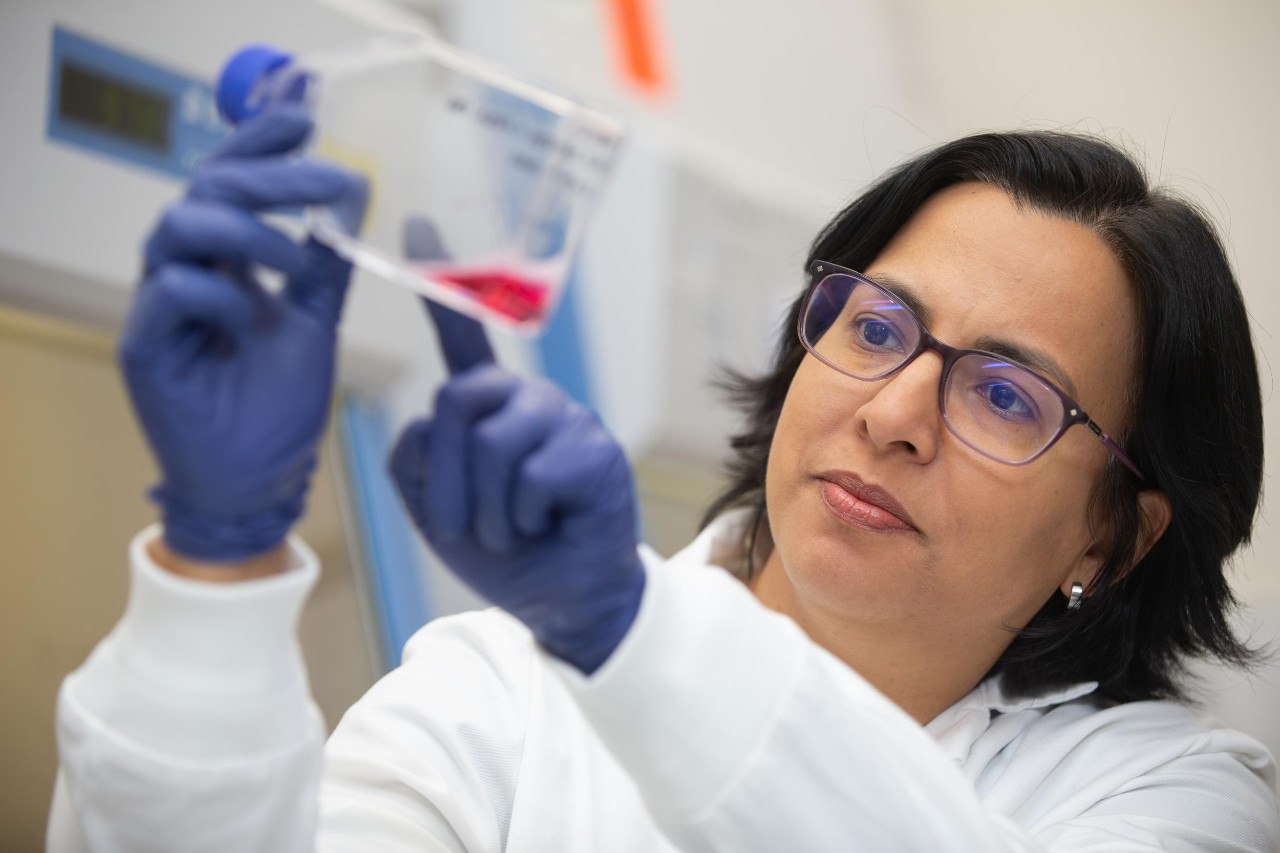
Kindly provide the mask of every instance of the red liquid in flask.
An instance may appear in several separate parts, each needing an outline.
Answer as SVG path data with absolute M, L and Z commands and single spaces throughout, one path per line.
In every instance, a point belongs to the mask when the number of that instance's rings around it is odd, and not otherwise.
M 546 311 L 549 293 L 548 286 L 538 280 L 501 270 L 461 271 L 437 270 L 428 274 L 432 279 L 449 283 L 492 310 L 518 323 L 525 323 L 542 320 Z

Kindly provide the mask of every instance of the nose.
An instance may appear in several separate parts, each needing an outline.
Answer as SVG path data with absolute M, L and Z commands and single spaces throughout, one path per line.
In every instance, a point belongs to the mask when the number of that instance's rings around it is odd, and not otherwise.
M 855 426 L 880 454 L 902 454 L 910 461 L 924 465 L 934 459 L 940 446 L 942 418 L 938 402 L 938 391 L 943 365 L 943 358 L 936 351 L 926 350 L 895 375 L 876 383 L 878 387 L 873 396 L 860 407 L 855 417 Z

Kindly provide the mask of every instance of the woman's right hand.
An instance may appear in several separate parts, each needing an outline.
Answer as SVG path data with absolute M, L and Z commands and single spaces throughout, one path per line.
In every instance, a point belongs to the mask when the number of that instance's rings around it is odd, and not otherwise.
M 359 225 L 368 194 L 365 179 L 328 164 L 292 155 L 313 129 L 303 109 L 283 106 L 246 122 L 201 166 L 184 198 L 166 211 L 145 245 L 145 270 L 119 343 L 119 358 L 132 403 L 163 475 L 152 495 L 161 507 L 165 546 L 179 557 L 214 563 L 239 563 L 277 549 L 300 516 L 332 395 L 337 327 L 350 275 L 350 264 L 313 238 L 301 245 L 261 221 L 260 212 L 327 204 L 350 225 Z M 287 283 L 279 294 L 265 290 L 254 271 L 259 266 L 281 271 Z
M 637 548 L 637 516 L 631 470 L 621 447 L 592 414 L 547 380 L 526 380 L 499 368 L 480 324 L 434 303 L 428 304 L 451 375 L 437 395 L 434 416 L 408 425 L 390 459 L 392 473 L 414 522 L 442 560 L 477 593 L 521 620 L 548 651 L 590 675 L 606 660 L 630 629 L 638 610 L 646 579 Z

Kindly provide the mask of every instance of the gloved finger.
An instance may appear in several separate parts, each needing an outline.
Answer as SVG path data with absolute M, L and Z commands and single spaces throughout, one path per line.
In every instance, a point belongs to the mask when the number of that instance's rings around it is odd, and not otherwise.
M 155 365 L 165 360 L 156 357 L 175 349 L 195 350 L 207 339 L 211 332 L 232 341 L 239 340 L 252 329 L 263 310 L 263 304 L 256 294 L 210 270 L 195 266 L 168 265 L 155 272 L 135 298 L 120 339 L 120 359 L 127 369 Z
M 188 193 L 190 199 L 223 203 L 254 210 L 265 210 L 291 206 L 329 204 L 342 201 L 354 196 L 363 201 L 367 196 L 366 182 L 363 178 L 337 166 L 318 160 L 279 156 L 251 161 L 231 160 L 214 163 L 202 168 L 192 180 Z
M 446 541 L 456 540 L 470 531 L 474 493 L 470 479 L 471 467 L 468 461 L 473 427 L 476 422 L 502 407 L 519 386 L 519 379 L 495 366 L 457 377 L 442 386 L 437 396 L 428 464 L 427 504 L 437 535 Z
M 290 276 L 283 293 L 284 299 L 331 329 L 336 328 L 341 315 L 350 279 L 351 263 L 337 254 L 332 248 L 310 236 L 303 248 L 307 260 L 303 272 Z
M 450 256 L 444 245 L 438 230 L 430 218 L 416 213 L 405 218 L 403 233 L 403 240 L 405 255 L 409 259 L 423 261 L 432 261 L 447 260 Z
M 567 408 L 563 393 L 548 381 L 524 382 L 502 408 L 478 424 L 474 431 L 470 450 L 475 490 L 475 511 L 473 529 L 479 542 L 492 553 L 507 553 L 517 540 L 512 518 L 513 484 L 518 470 L 528 455 L 543 444 L 563 418 Z
M 148 271 L 174 261 L 207 264 L 227 264 L 239 266 L 255 263 L 293 274 L 305 268 L 306 258 L 303 249 L 283 234 L 271 228 L 250 214 L 224 205 L 186 200 L 169 208 L 148 240 L 144 251 Z
M 430 439 L 433 422 L 429 419 L 419 419 L 410 423 L 401 433 L 389 459 L 389 469 L 403 501 L 414 523 L 430 541 L 433 537 L 432 528 L 426 511 L 427 503 L 428 461 L 430 457 Z
M 589 412 L 578 407 L 563 422 L 562 426 L 537 450 L 528 456 L 517 477 L 513 491 L 513 520 L 516 530 L 523 535 L 535 538 L 549 533 L 559 515 L 576 512 L 592 515 L 609 511 L 629 499 L 630 475 L 625 456 L 617 443 Z
M 336 328 L 341 315 L 351 273 L 351 264 L 331 247 L 312 237 L 304 244 L 305 267 L 301 273 L 289 277 L 284 294 L 285 299 L 330 328 Z M 339 170 L 343 179 L 339 193 L 326 201 L 329 212 L 334 216 L 343 232 L 354 236 L 360 231 L 368 205 L 370 190 L 368 180 L 361 174 Z
M 363 226 L 370 196 L 370 185 L 368 177 L 362 173 L 346 171 L 347 183 L 336 197 L 327 203 L 328 210 L 335 218 L 345 233 L 351 235 L 359 234 Z
M 234 132 L 221 142 L 205 160 L 206 164 L 241 158 L 280 155 L 293 151 L 303 144 L 312 132 L 314 123 L 303 105 L 280 104 L 241 123 Z
M 331 328 L 336 327 L 340 318 L 350 278 L 351 264 L 327 245 L 311 236 L 303 247 L 306 262 L 303 271 L 289 277 L 284 294 L 286 300 Z M 369 198 L 369 185 L 364 176 L 356 173 L 343 172 L 344 184 L 340 194 L 328 202 L 329 210 L 338 220 L 340 226 L 349 234 L 359 233 Z
M 426 300 L 427 309 L 437 331 L 437 336 L 446 364 L 451 375 L 460 375 L 478 366 L 495 364 L 494 353 L 482 324 L 434 301 Z
M 442 352 L 451 375 L 456 375 L 478 365 L 495 362 L 495 358 L 483 326 L 478 322 L 425 297 L 423 303 L 436 329 Z M 435 225 L 428 216 L 414 215 L 405 219 L 403 239 L 406 257 L 416 260 L 429 261 L 448 259 L 449 254 Z

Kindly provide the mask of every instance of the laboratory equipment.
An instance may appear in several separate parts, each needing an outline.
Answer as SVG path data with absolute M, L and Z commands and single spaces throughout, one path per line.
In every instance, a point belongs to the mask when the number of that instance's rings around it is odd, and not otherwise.
M 298 58 L 264 45 L 246 47 L 229 61 L 219 83 L 218 103 L 226 116 L 237 121 L 280 103 L 303 101 L 313 113 L 317 127 L 313 153 L 364 173 L 371 183 L 370 209 L 362 231 L 351 229 L 322 207 L 309 210 L 311 232 L 364 269 L 468 315 L 531 334 L 541 330 L 559 298 L 592 207 L 608 178 L 619 149 L 623 129 L 616 120 L 567 98 L 532 85 L 430 36 L 396 33 Z M 425 258 L 410 249 L 423 228 L 433 229 L 442 250 Z

